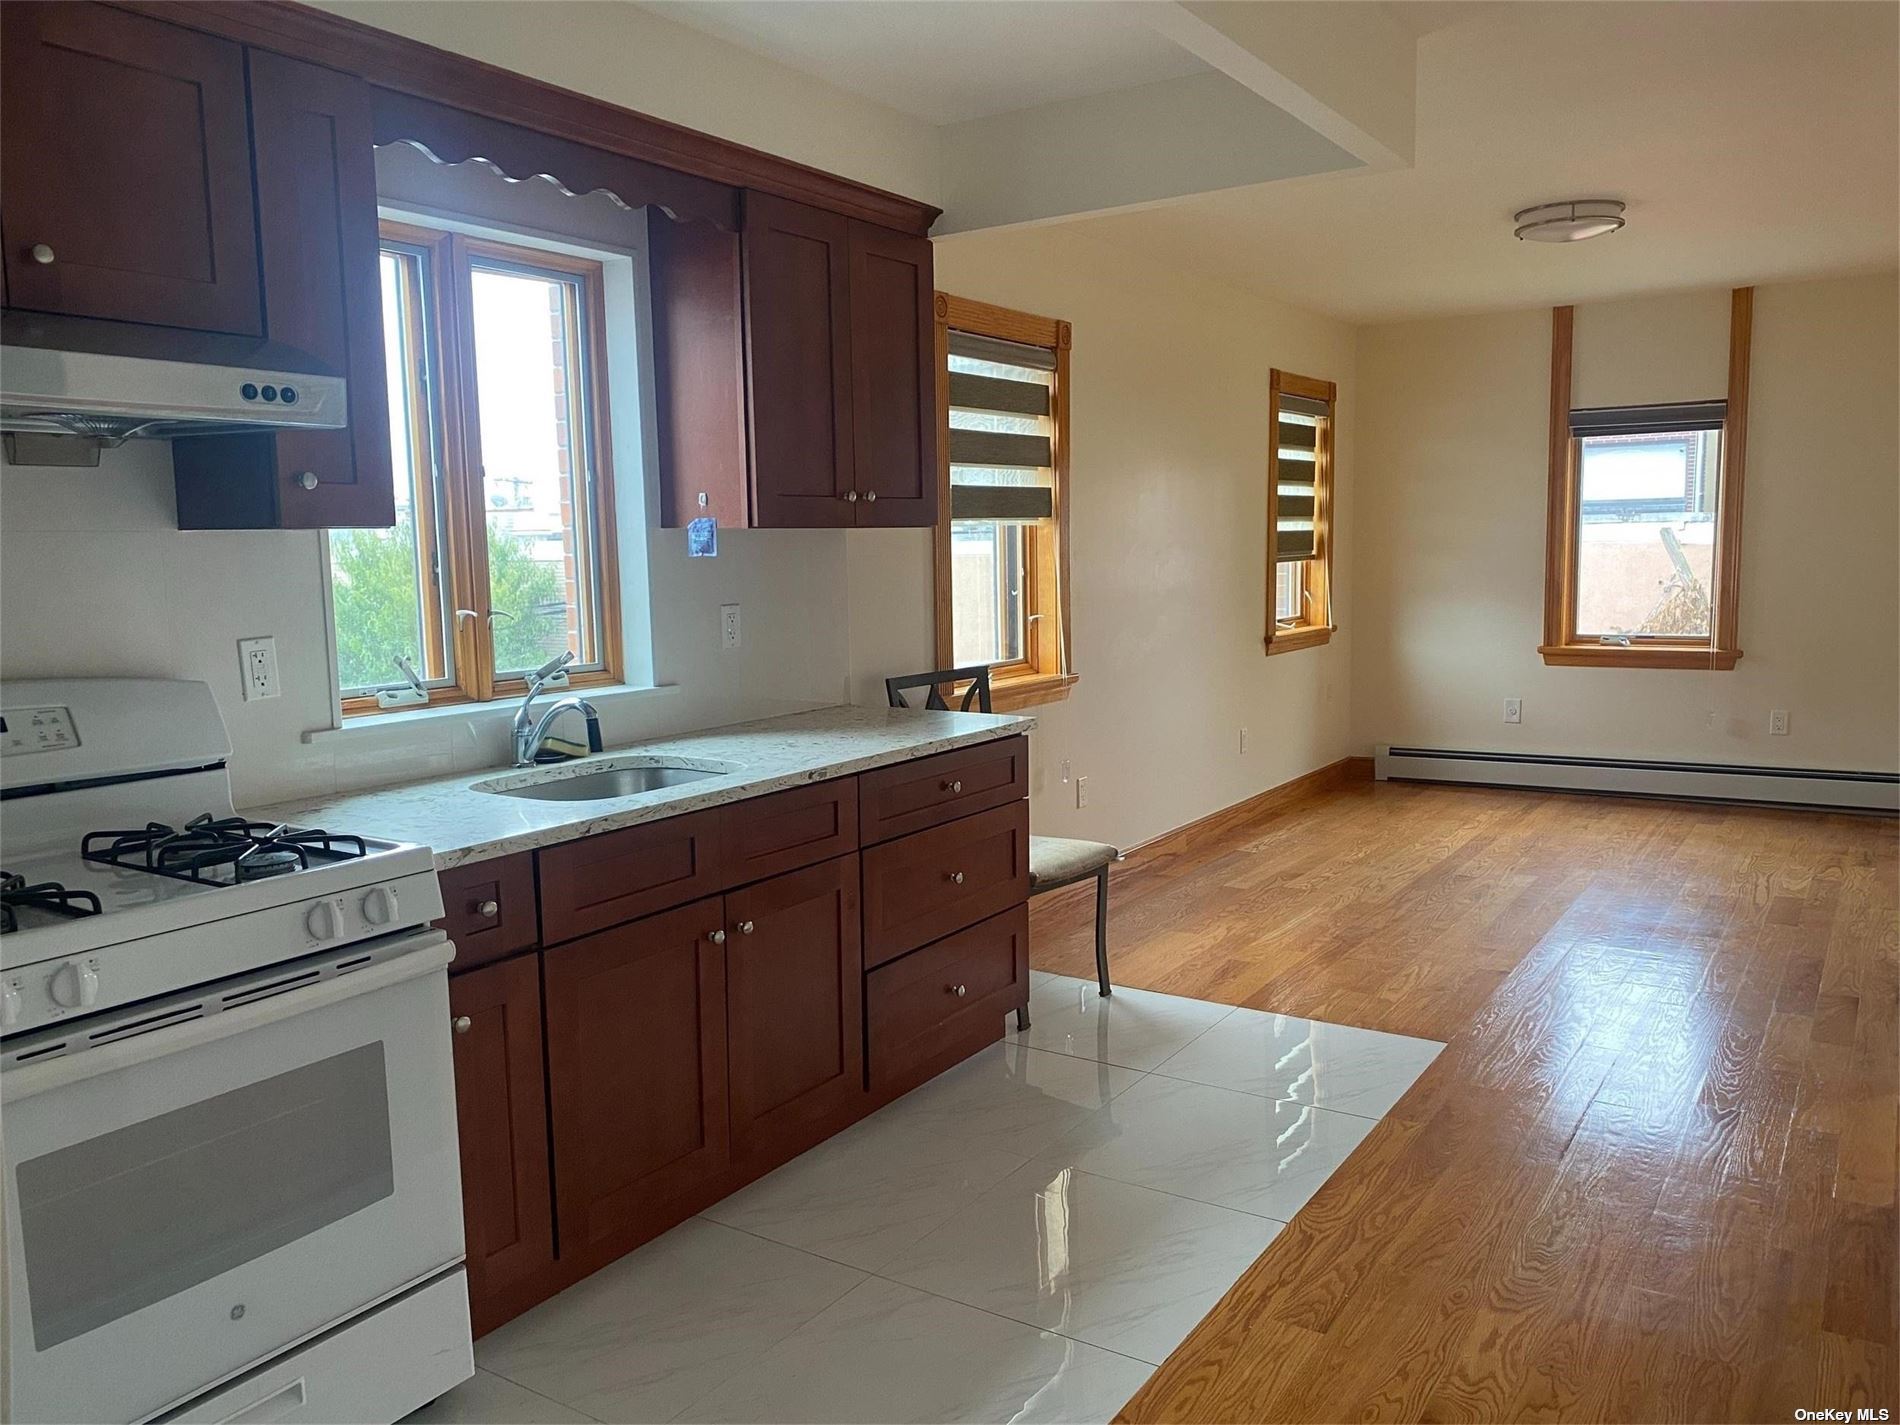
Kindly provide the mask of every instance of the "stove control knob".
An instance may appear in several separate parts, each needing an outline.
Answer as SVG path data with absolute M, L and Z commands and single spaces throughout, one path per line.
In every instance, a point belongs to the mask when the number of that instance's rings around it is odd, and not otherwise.
M 312 939 L 320 942 L 335 939 L 342 930 L 341 919 L 337 904 L 331 901 L 320 901 L 310 906 L 305 918 L 306 930 Z
M 97 1001 L 99 985 L 97 970 L 93 964 L 66 960 L 53 974 L 49 982 L 49 993 L 55 1004 L 65 1009 L 80 1009 L 92 1007 Z
M 365 921 L 374 926 L 387 926 L 395 921 L 398 911 L 398 902 L 394 888 L 379 886 L 373 888 L 364 896 L 361 907 Z

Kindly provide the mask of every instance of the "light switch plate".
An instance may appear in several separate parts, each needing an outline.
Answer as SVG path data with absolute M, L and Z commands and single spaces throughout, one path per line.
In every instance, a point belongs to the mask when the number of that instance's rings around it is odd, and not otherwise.
M 1088 784 L 1090 779 L 1086 776 L 1076 776 L 1075 781 L 1076 805 L 1079 810 L 1088 806 L 1089 792 Z

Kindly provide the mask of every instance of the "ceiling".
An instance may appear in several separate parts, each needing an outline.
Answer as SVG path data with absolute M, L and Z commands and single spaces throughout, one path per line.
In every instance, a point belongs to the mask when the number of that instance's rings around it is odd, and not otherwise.
M 647 0 L 651 9 L 939 126 L 947 179 L 945 232 L 1026 221 L 1056 223 L 1173 265 L 1361 322 L 1894 268 L 1900 240 L 1900 5 L 1843 0 L 1254 0 L 1254 5 L 1107 0 Z M 1615 197 L 1629 204 L 1625 231 L 1577 246 L 1518 243 L 1510 233 L 1516 209 L 1568 197 Z M 1347 138 L 1345 155 L 1317 136 L 1359 132 L 1340 118 L 1399 126 L 1396 156 L 1384 162 Z M 1367 107 L 1367 95 L 1399 96 L 1415 77 L 1416 105 Z
M 1076 230 L 1358 322 L 1893 268 L 1900 245 L 1900 6 L 1872 3 L 1550 3 L 1429 7 L 1450 22 L 1419 39 L 1415 162 L 1410 168 L 1311 177 L 1193 196 L 1138 212 L 1073 220 Z M 1579 245 L 1534 245 L 1513 239 L 1511 213 L 1536 202 L 1589 195 L 1626 199 L 1629 225 L 1623 232 Z
M 648 9 L 934 124 L 947 124 L 1199 73 L 1207 66 L 1147 25 L 1137 5 L 1088 0 L 805 0 L 649 0 Z

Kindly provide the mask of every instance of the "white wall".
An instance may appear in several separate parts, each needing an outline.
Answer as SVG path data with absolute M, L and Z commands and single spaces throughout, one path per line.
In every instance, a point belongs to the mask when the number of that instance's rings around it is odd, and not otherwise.
M 1358 401 L 1351 330 L 1343 324 L 1230 288 L 1183 276 L 1058 228 L 954 236 L 936 244 L 937 284 L 943 290 L 1072 322 L 1072 646 L 1081 680 L 1067 701 L 1037 711 L 1043 723 L 1034 740 L 1032 814 L 1039 833 L 1088 835 L 1130 846 L 1347 755 L 1349 652 L 1361 618 L 1355 592 L 1354 420 Z M 1338 620 L 1342 630 L 1327 647 L 1267 658 L 1262 651 L 1268 375 L 1275 365 L 1340 385 Z M 929 541 L 925 532 L 863 532 L 849 539 L 852 684 L 858 701 L 880 701 L 883 675 L 932 667 Z M 1089 780 L 1091 806 L 1081 811 L 1057 775 L 1064 759 Z M 1250 752 L 1239 754 L 1240 727 L 1250 730 Z
M 505 759 L 505 718 L 397 719 L 388 729 L 302 741 L 303 733 L 333 723 L 320 535 L 302 532 L 177 531 L 167 443 L 135 442 L 105 454 L 97 471 L 0 466 L 0 678 L 121 675 L 195 678 L 210 683 L 233 738 L 233 778 L 240 805 L 498 764 Z M 844 535 L 837 531 L 722 532 L 718 558 L 687 560 L 682 531 L 656 531 L 649 537 L 655 677 L 678 691 L 603 707 L 606 734 L 616 742 L 838 702 L 845 692 L 847 666 Z M 240 694 L 237 639 L 265 635 L 276 638 L 283 689 L 280 698 L 246 704 Z M 743 606 L 744 646 L 733 653 L 718 649 L 718 608 L 729 601 Z M 628 598 L 627 618 L 640 616 L 638 599 Z
M 1886 276 L 1759 287 L 1756 294 L 1743 539 L 1740 662 L 1733 672 L 1544 667 L 1535 649 L 1541 640 L 1550 320 L 1548 309 L 1363 328 L 1358 343 L 1358 632 L 1353 667 L 1353 744 L 1361 752 L 1378 742 L 1892 771 L 1900 762 L 1900 417 L 1896 278 Z M 1576 405 L 1691 399 L 1724 392 L 1727 294 L 1717 290 L 1578 308 Z M 1790 736 L 1767 736 L 1769 711 L 1790 710 Z M 1501 724 L 1503 698 L 1524 699 L 1522 726 Z

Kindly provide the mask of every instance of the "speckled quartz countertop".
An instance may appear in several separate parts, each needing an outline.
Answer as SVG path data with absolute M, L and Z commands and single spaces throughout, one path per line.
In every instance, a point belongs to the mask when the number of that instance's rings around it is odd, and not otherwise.
M 1032 717 L 840 706 L 631 744 L 587 759 L 538 769 L 500 769 L 340 794 L 313 801 L 283 803 L 246 812 L 259 820 L 326 827 L 332 831 L 429 845 L 440 869 L 562 842 L 1029 731 L 1036 725 Z M 636 765 L 659 758 L 719 772 L 713 777 L 629 796 L 583 801 L 534 800 L 474 789 L 480 783 L 508 785 L 578 775 L 606 766 Z

